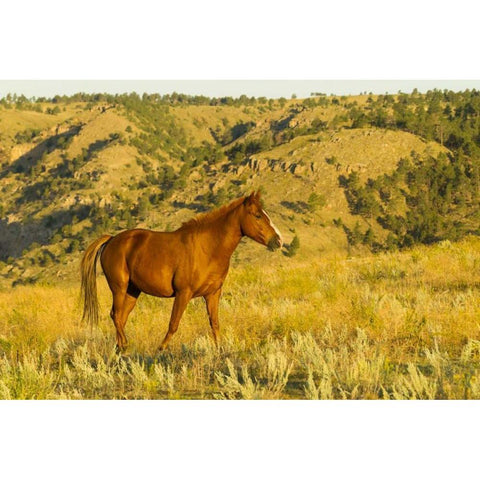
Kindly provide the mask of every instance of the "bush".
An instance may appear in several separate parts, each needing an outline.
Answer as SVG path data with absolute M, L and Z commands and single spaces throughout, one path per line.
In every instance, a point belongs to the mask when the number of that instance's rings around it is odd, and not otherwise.
M 292 257 L 297 254 L 298 251 L 300 247 L 300 243 L 299 236 L 295 235 L 292 240 L 290 244 L 287 246 L 287 250 L 286 254 L 288 257 Z
M 321 194 L 317 194 L 316 192 L 312 192 L 309 197 L 307 202 L 309 211 L 313 213 L 324 206 L 325 206 L 326 202 L 326 200 L 325 196 Z

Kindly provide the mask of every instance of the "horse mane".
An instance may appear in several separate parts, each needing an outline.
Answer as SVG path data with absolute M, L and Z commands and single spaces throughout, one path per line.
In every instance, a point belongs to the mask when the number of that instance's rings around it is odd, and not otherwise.
M 245 196 L 235 200 L 230 203 L 223 206 L 217 209 L 204 213 L 199 214 L 193 218 L 183 223 L 178 230 L 182 230 L 187 229 L 194 227 L 198 227 L 212 222 L 223 216 L 243 203 L 246 197 Z

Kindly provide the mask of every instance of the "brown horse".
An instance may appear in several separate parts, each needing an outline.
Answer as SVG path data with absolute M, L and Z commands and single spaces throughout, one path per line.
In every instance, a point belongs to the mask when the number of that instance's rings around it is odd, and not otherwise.
M 177 329 L 182 315 L 189 301 L 195 297 L 204 296 L 214 340 L 218 344 L 219 334 L 218 307 L 222 286 L 229 269 L 230 257 L 244 235 L 272 249 L 282 247 L 282 236 L 260 204 L 260 192 L 246 197 L 242 197 L 219 209 L 196 217 L 173 232 L 158 232 L 140 229 L 127 230 L 115 236 L 105 235 L 93 242 L 87 249 L 81 262 L 82 289 L 84 304 L 83 318 L 92 324 L 98 322 L 98 306 L 96 280 L 96 261 L 99 256 L 102 267 L 113 296 L 113 304 L 110 314 L 116 329 L 118 351 L 124 350 L 128 344 L 124 330 L 127 319 L 141 292 L 158 297 L 175 297 L 168 330 L 160 347 L 163 351 Z

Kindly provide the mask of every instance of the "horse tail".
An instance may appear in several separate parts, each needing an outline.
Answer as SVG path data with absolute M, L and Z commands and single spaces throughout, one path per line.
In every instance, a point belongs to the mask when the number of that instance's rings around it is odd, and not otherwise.
M 90 244 L 87 248 L 81 262 L 81 295 L 83 298 L 83 310 L 82 321 L 85 321 L 92 326 L 98 324 L 98 312 L 99 308 L 97 292 L 96 271 L 96 265 L 97 259 L 102 249 L 105 245 L 112 237 L 111 235 L 104 235 Z

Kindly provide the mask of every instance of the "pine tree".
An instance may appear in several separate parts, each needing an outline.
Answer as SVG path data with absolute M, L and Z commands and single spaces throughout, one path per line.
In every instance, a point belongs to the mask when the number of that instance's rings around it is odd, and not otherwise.
M 374 245 L 375 241 L 375 236 L 373 231 L 371 227 L 369 227 L 365 233 L 363 238 L 362 243 L 367 246 L 371 247 Z

